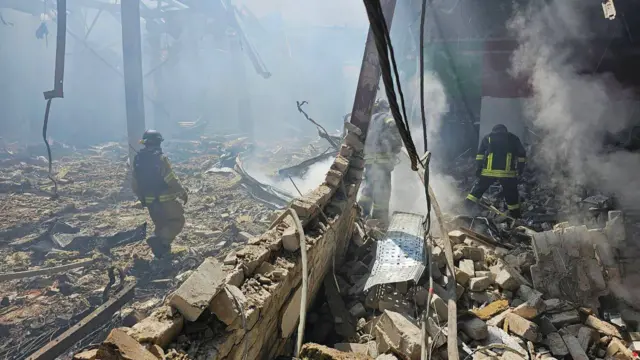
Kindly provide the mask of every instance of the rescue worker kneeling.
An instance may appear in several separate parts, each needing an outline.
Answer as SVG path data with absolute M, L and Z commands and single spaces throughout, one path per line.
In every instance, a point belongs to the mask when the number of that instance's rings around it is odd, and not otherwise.
M 470 214 L 474 212 L 475 204 L 479 201 L 486 190 L 497 181 L 502 185 L 504 197 L 510 214 L 513 218 L 520 218 L 521 214 L 518 189 L 518 177 L 523 173 L 526 162 L 526 152 L 519 138 L 508 131 L 505 125 L 499 124 L 494 127 L 489 135 L 485 136 L 481 142 L 476 156 L 477 168 L 476 173 L 477 179 L 465 201 L 465 207 Z
M 391 194 L 391 175 L 397 162 L 403 143 L 393 117 L 389 110 L 389 105 L 386 100 L 382 99 L 375 102 L 365 147 L 365 168 L 363 189 L 359 199 L 359 205 L 363 208 L 364 216 L 379 220 L 384 224 L 388 226 L 389 206 Z
M 177 201 L 178 197 L 186 204 L 188 200 L 188 195 L 173 171 L 167 157 L 163 154 L 161 146 L 163 138 L 159 132 L 153 130 L 149 130 L 144 133 L 141 143 L 145 146 L 135 157 L 133 169 L 132 186 L 134 192 L 144 207 L 148 208 L 150 216 L 155 226 L 154 235 L 148 238 L 147 242 L 156 258 L 160 258 L 171 252 L 171 244 L 174 239 L 183 229 L 185 222 L 183 206 Z

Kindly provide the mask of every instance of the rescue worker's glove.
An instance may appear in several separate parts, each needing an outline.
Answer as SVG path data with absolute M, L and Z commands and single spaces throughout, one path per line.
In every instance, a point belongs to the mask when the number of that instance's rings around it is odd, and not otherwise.
M 188 201 L 188 195 L 186 191 L 184 192 L 180 195 L 180 198 L 184 203 L 186 205 Z

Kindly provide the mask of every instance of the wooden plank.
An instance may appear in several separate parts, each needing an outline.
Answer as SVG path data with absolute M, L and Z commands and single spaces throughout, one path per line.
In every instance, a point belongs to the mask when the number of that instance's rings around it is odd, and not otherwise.
M 89 315 L 50 342 L 41 349 L 29 357 L 27 360 L 54 360 L 75 343 L 79 341 L 106 322 L 110 321 L 112 315 L 133 298 L 136 283 L 133 283 L 128 285 L 120 292 L 107 302 L 99 307 Z
M 59 266 L 32 270 L 17 272 L 10 273 L 0 274 L 0 281 L 7 281 L 24 278 L 45 275 L 50 275 L 62 272 L 69 270 L 86 266 L 91 264 L 96 260 L 94 259 L 87 260 Z

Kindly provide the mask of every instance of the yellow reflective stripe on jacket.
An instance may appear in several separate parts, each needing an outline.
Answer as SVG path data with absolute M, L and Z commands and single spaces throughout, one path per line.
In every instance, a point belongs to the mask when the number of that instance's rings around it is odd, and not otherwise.
M 478 202 L 478 198 L 472 195 L 473 194 L 468 194 L 470 195 L 467 195 L 466 199 L 470 200 L 474 202 Z
M 490 153 L 487 158 L 487 162 L 486 167 L 485 169 L 490 171 L 492 170 L 493 162 L 493 153 Z
M 168 183 L 172 180 L 176 179 L 176 176 L 174 172 L 172 171 L 171 171 L 164 177 L 164 181 L 167 183 Z
M 482 176 L 491 177 L 502 178 L 506 178 L 517 177 L 517 172 L 514 170 L 495 170 L 483 169 L 481 173 Z
M 485 156 L 484 154 L 480 154 L 476 155 L 476 160 L 484 160 Z
M 507 205 L 507 208 L 510 210 L 516 210 L 520 208 L 520 204 L 516 204 L 514 205 Z
M 521 163 L 526 162 L 526 158 L 524 157 L 518 157 L 517 160 L 520 164 Z
M 506 158 L 506 160 L 505 171 L 510 171 L 511 169 L 512 153 L 507 153 Z
M 178 195 L 179 194 L 162 194 L 164 195 L 159 195 L 157 198 L 159 202 L 163 202 L 170 201 L 177 199 Z M 146 196 L 145 198 L 145 202 L 149 204 L 155 201 L 156 201 L 156 197 L 152 196 Z
M 386 124 L 389 124 L 395 121 L 393 117 L 391 115 L 390 117 L 386 117 L 384 120 L 385 125 Z

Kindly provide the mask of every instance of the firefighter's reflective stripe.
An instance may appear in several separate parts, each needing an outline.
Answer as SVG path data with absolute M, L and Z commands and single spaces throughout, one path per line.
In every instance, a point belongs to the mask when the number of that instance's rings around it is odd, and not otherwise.
M 365 157 L 365 162 L 368 164 L 386 164 L 391 163 L 396 161 L 397 157 L 397 156 L 384 153 L 383 153 L 378 154 L 373 156 Z
M 476 155 L 476 160 L 484 160 L 485 157 L 484 154 L 480 154 Z
M 524 157 L 518 157 L 517 160 L 519 163 L 523 163 L 526 162 L 526 158 Z
M 478 198 L 471 194 L 467 195 L 466 199 L 470 200 L 474 202 L 478 202 Z
M 171 201 L 177 199 L 178 195 L 179 194 L 165 194 L 157 196 L 157 201 L 162 202 Z M 148 204 L 152 203 L 156 201 L 156 197 L 152 196 L 146 196 L 144 201 Z
M 393 117 L 387 117 L 384 119 L 384 123 L 387 124 L 395 123 L 393 122 L 395 121 Z
M 485 169 L 488 170 L 492 170 L 493 162 L 493 153 L 490 153 L 487 158 L 487 163 Z
M 511 169 L 512 153 L 507 153 L 506 158 L 506 160 L 505 171 L 510 171 Z
M 520 204 L 516 204 L 514 205 L 507 205 L 507 208 L 510 210 L 515 210 L 520 209 Z
M 516 177 L 518 173 L 514 170 L 493 170 L 483 169 L 481 173 L 482 176 L 492 177 L 499 178 L 507 178 Z
M 176 179 L 176 176 L 174 172 L 172 171 L 171 171 L 164 177 L 164 181 L 167 183 L 168 183 L 172 180 Z

